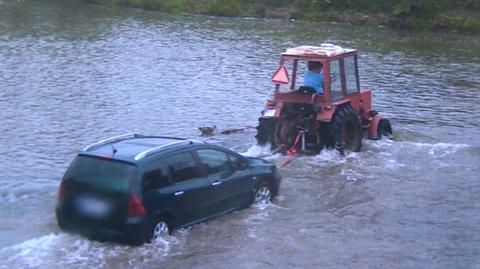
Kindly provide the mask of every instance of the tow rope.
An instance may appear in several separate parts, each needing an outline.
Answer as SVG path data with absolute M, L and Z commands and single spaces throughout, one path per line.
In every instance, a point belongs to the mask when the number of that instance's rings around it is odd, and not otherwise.
M 288 158 L 280 162 L 276 165 L 278 169 L 283 168 L 296 158 L 297 156 L 298 151 L 297 148 L 298 143 L 300 142 L 304 132 L 303 133 L 302 131 L 298 133 L 294 142 L 294 143 L 291 148 L 290 148 L 286 151 Z

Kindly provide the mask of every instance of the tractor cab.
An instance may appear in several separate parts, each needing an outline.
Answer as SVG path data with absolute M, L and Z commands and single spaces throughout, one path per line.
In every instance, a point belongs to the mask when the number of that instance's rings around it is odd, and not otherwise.
M 361 147 L 361 140 L 364 135 L 373 140 L 392 133 L 389 121 L 384 119 L 379 131 L 378 126 L 383 117 L 371 108 L 372 91 L 360 88 L 358 69 L 357 51 L 330 44 L 323 44 L 319 46 L 302 46 L 288 49 L 280 56 L 280 65 L 271 78 L 275 88 L 272 100 L 268 100 L 260 118 L 256 137 L 259 144 L 270 143 L 272 147 L 284 152 L 289 150 L 318 153 L 323 147 L 335 147 L 341 151 L 348 149 L 359 151 Z M 314 70 L 319 74 L 313 76 L 323 76 L 323 85 L 314 88 L 309 85 L 304 85 L 304 76 L 314 64 L 321 63 L 321 72 Z
M 308 71 L 308 62 L 318 62 L 322 63 L 323 68 L 322 72 L 324 77 L 323 96 L 319 95 L 318 102 L 334 102 L 340 100 L 345 96 L 353 94 L 357 94 L 360 90 L 359 84 L 357 62 L 357 51 L 352 49 L 344 49 L 338 46 L 323 43 L 321 47 L 304 46 L 288 49 L 282 55 L 280 61 L 280 66 L 272 77 L 272 81 L 275 85 L 275 89 L 276 93 L 287 91 L 294 92 L 303 86 L 303 75 Z M 291 76 L 289 76 L 289 70 L 291 70 Z

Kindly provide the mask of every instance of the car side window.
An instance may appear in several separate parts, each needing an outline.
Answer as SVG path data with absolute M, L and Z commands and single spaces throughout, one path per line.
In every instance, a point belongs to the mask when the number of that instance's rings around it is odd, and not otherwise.
M 171 175 L 173 182 L 176 183 L 188 180 L 195 178 L 201 177 L 201 175 L 195 160 L 190 152 L 184 152 L 169 156 L 166 160 L 168 167 L 168 169 Z
M 154 190 L 170 185 L 170 182 L 168 176 L 168 172 L 162 162 L 157 161 L 151 163 L 147 165 L 145 172 L 142 179 L 142 191 L 144 194 L 150 191 Z
M 217 150 L 211 149 L 198 149 L 197 153 L 201 160 L 208 175 L 224 172 L 231 170 L 230 160 L 226 153 Z
M 234 169 L 243 169 L 247 167 L 247 163 L 243 160 L 238 157 L 235 156 L 231 154 L 227 154 Z

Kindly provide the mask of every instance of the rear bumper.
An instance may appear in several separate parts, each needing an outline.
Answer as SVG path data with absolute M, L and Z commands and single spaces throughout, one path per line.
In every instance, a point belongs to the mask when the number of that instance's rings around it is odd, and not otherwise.
M 122 243 L 139 245 L 146 241 L 145 240 L 148 228 L 147 222 L 143 219 L 136 219 L 120 225 L 122 228 L 117 229 L 105 227 L 94 221 L 66 216 L 61 207 L 57 207 L 56 210 L 57 223 L 62 230 L 73 233 L 82 235 L 90 239 L 102 241 L 112 241 Z

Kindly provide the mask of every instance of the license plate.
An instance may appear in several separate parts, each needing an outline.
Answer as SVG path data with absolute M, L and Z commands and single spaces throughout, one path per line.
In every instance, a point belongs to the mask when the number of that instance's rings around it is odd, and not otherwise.
M 111 206 L 108 202 L 95 197 L 89 196 L 82 196 L 77 198 L 76 203 L 79 212 L 86 216 L 94 218 L 101 218 L 107 216 L 110 212 Z
M 266 117 L 274 117 L 275 115 L 275 111 L 276 113 L 275 109 L 267 109 L 269 110 L 265 110 L 264 115 Z

